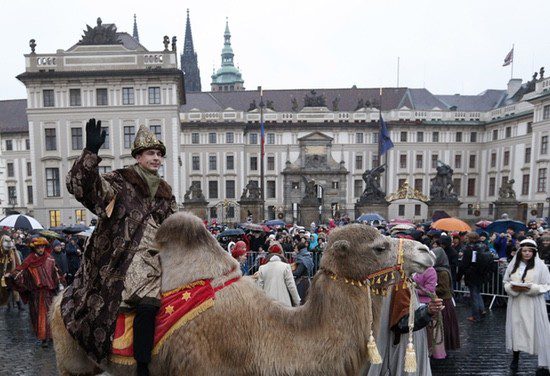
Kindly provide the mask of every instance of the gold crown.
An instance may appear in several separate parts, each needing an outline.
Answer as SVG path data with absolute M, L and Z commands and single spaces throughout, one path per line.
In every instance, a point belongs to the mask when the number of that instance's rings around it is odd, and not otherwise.
M 145 125 L 141 125 L 136 135 L 131 153 L 134 158 L 135 156 L 141 152 L 148 149 L 159 149 L 164 157 L 166 153 L 165 145 L 161 142 L 163 141 L 158 140 L 154 133 L 152 133 Z

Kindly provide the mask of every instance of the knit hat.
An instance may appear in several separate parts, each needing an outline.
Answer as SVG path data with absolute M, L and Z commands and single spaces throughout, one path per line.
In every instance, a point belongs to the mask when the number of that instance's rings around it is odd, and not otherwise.
M 268 252 L 270 253 L 274 253 L 279 254 L 283 252 L 283 250 L 281 245 L 279 242 L 273 241 L 268 248 Z
M 52 246 L 53 247 L 61 246 L 61 242 L 60 241 L 56 239 L 56 240 L 53 241 Z
M 239 241 L 237 242 L 236 242 L 235 246 L 232 250 L 231 253 L 234 258 L 237 258 L 241 256 L 246 254 L 247 250 L 247 247 L 245 242 L 243 241 Z

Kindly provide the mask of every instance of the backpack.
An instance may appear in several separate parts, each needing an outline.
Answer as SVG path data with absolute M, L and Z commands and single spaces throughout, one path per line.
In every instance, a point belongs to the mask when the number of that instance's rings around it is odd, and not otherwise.
M 484 246 L 476 247 L 477 254 L 475 265 L 475 270 L 481 278 L 481 280 L 484 284 L 490 280 L 494 270 L 494 264 L 495 266 L 493 255 L 488 248 Z

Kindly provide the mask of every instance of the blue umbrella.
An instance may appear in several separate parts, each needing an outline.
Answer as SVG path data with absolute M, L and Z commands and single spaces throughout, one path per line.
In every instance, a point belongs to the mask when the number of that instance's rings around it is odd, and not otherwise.
M 244 235 L 244 231 L 242 229 L 238 228 L 236 229 L 228 229 L 218 234 L 218 237 L 233 236 L 235 236 Z
M 282 220 L 274 219 L 276 220 L 270 220 L 265 222 L 265 225 L 272 227 L 275 226 L 284 226 L 287 224 Z
M 380 222 L 381 223 L 386 221 L 380 214 L 376 213 L 366 213 L 368 214 L 363 214 L 356 219 L 357 222 L 367 222 L 371 223 L 376 220 Z
M 515 232 L 521 231 L 522 230 L 526 231 L 527 227 L 524 223 L 517 221 L 505 219 L 503 220 L 499 220 L 495 221 L 486 227 L 485 231 L 489 233 L 489 234 L 493 232 L 500 233 L 505 233 L 508 228 L 513 228 Z

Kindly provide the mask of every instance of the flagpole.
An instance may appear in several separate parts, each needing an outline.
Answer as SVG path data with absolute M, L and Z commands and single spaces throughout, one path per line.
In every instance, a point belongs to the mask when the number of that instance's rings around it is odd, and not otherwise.
M 382 87 L 380 87 L 379 96 L 379 126 L 381 129 L 382 125 L 382 99 L 383 91 Z M 384 193 L 386 193 L 387 195 L 388 181 L 388 165 L 387 161 L 388 157 L 388 152 L 386 152 L 386 158 L 385 162 L 386 166 L 385 168 L 384 187 Z M 380 138 L 380 133 L 382 132 L 379 132 L 379 165 L 382 165 L 382 161 L 381 148 L 382 146 Z
M 258 89 L 260 92 L 260 101 L 259 105 L 260 109 L 260 134 L 261 138 L 260 143 L 260 188 L 262 207 L 262 211 L 260 220 L 265 219 L 265 211 L 264 178 L 264 165 L 265 145 L 264 147 L 265 139 L 264 116 L 264 112 L 263 91 L 261 86 L 259 86 Z

